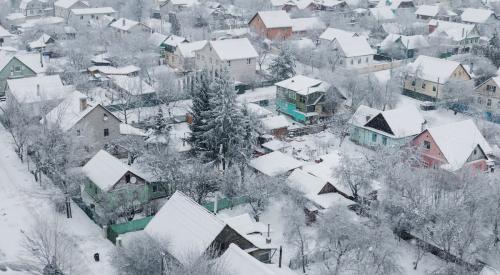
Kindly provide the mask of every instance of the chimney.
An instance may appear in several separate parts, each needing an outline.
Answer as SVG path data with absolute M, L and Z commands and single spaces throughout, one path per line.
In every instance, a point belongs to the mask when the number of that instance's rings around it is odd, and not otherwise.
M 267 236 L 266 240 L 266 244 L 270 244 L 271 243 L 270 232 L 270 224 L 268 224 Z
M 123 18 L 122 21 L 122 26 L 125 26 L 126 20 L 125 22 L 125 18 Z
M 473 74 L 474 70 L 473 72 L 474 67 L 474 63 L 472 61 L 470 64 L 470 72 L 468 73 Z
M 88 106 L 87 103 L 87 98 L 85 97 L 81 97 L 79 100 L 80 111 L 84 111 L 87 107 Z
M 421 132 L 423 132 L 426 128 L 427 121 L 425 119 L 421 124 Z
M 37 84 L 36 86 L 36 90 L 37 96 L 41 96 L 40 89 L 41 91 L 40 84 Z
M 365 118 L 367 123 L 371 118 L 371 116 L 366 116 Z

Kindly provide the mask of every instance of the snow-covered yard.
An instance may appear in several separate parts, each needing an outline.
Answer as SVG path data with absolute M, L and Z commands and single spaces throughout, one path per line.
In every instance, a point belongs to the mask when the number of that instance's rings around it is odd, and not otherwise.
M 113 244 L 103 237 L 102 230 L 95 224 L 73 203 L 72 208 L 73 218 L 67 220 L 65 215 L 56 212 L 50 198 L 61 192 L 46 181 L 40 186 L 28 171 L 26 163 L 22 163 L 15 153 L 10 137 L 4 128 L 0 125 L 0 253 L 0 274 L 29 274 L 21 267 L 27 254 L 22 245 L 27 235 L 32 229 L 37 218 L 41 218 L 45 220 L 57 220 L 61 227 L 63 232 L 69 236 L 72 242 L 72 252 L 76 260 L 74 264 L 74 274 L 90 275 L 95 274 L 117 274 L 111 265 Z M 100 254 L 100 262 L 95 262 L 93 256 L 95 252 Z M 6 269 L 7 273 L 1 273 L 2 269 Z

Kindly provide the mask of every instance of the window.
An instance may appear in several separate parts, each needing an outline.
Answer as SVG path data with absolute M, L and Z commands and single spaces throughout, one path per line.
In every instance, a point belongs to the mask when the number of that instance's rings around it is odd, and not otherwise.
M 489 99 L 487 101 L 487 106 L 490 107 L 491 107 L 492 103 L 492 101 L 493 100 Z
M 416 84 L 416 81 L 414 79 L 411 84 L 413 86 L 417 85 Z
M 78 128 L 78 130 L 76 130 L 76 134 L 77 136 L 81 136 L 81 132 Z
M 430 150 L 431 146 L 431 143 L 428 141 L 424 141 L 423 145 L 425 149 Z
M 152 192 L 154 193 L 158 192 L 158 186 L 156 184 L 152 184 Z
M 83 20 L 84 18 L 83 14 L 81 17 L 80 15 L 80 19 Z
M 127 174 L 126 173 L 125 178 L 126 183 L 130 183 L 131 176 L 129 175 L 131 174 Z
M 108 120 L 108 115 L 106 114 L 103 115 L 103 120 L 106 121 Z
M 231 61 L 227 61 L 228 66 L 231 66 Z
M 354 60 L 352 58 L 351 60 L 351 65 L 355 64 L 354 63 Z
M 423 82 L 421 88 L 424 89 L 426 88 L 426 84 L 424 83 Z
M 436 91 L 436 86 L 432 86 L 432 90 L 435 91 Z
M 369 58 L 367 56 L 366 61 L 366 63 L 369 63 Z
M 377 134 L 373 133 L 372 134 L 372 139 L 371 137 L 372 141 L 372 142 L 376 142 L 377 140 Z
M 383 145 L 387 145 L 387 137 L 383 136 L 382 139 L 382 143 Z
M 105 129 L 104 130 L 104 137 L 110 136 L 109 135 L 109 129 L 107 128 Z
M 15 66 L 14 69 L 15 72 L 21 72 L 21 66 Z
M 251 59 L 249 57 L 247 60 L 247 64 L 251 64 Z
M 363 60 L 359 59 L 358 60 L 358 64 L 361 64 L 361 61 Z

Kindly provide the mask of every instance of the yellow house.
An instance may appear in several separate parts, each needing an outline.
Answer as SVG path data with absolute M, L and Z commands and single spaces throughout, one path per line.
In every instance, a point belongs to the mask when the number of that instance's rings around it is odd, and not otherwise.
M 500 116 L 500 78 L 499 76 L 493 77 L 489 79 L 475 88 L 476 94 L 476 104 L 480 109 L 484 111 L 486 115 L 490 116 L 494 116 L 496 117 Z
M 462 81 L 471 80 L 471 77 L 465 68 L 458 62 L 427 56 L 420 55 L 414 62 L 408 65 L 408 74 L 405 78 L 403 85 L 403 94 L 420 100 L 433 101 L 443 98 L 443 86 L 452 80 Z

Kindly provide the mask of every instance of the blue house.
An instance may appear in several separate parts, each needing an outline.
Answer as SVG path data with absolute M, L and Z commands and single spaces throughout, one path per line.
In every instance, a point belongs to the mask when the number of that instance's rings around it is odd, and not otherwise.
M 406 144 L 414 137 L 424 130 L 425 120 L 417 109 L 413 106 L 403 107 L 386 111 L 381 111 L 367 106 L 361 105 L 357 110 L 349 122 L 350 124 L 350 140 L 357 144 L 367 147 L 392 146 L 398 147 Z

